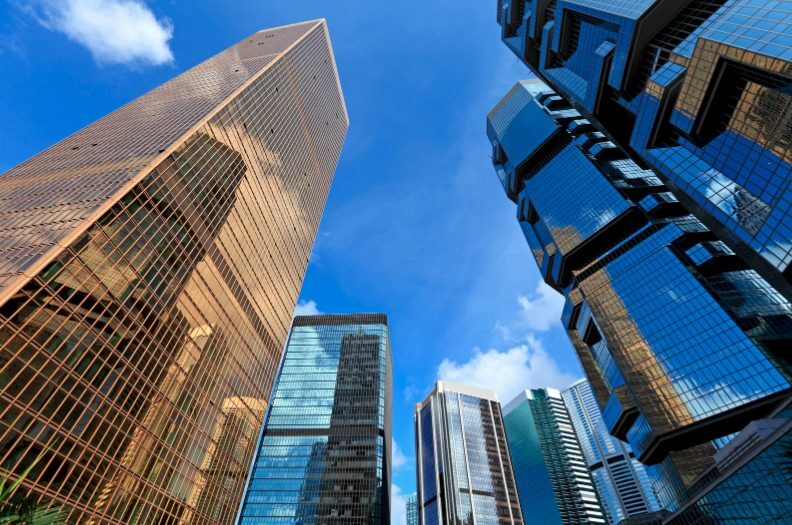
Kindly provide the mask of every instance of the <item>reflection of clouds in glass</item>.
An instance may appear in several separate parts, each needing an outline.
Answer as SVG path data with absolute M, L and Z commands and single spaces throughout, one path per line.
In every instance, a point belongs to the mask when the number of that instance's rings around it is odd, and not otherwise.
M 745 230 L 754 235 L 758 233 L 770 213 L 770 207 L 760 199 L 718 171 L 712 168 L 699 175 L 704 185 L 704 194 L 707 199 L 721 210 L 736 220 Z
M 720 412 L 726 409 L 744 404 L 755 399 L 762 398 L 766 394 L 760 390 L 745 392 L 738 391 L 740 385 L 735 383 L 728 384 L 721 381 L 710 384 L 700 384 L 689 375 L 674 382 L 675 387 L 686 406 L 694 416 L 705 416 Z
M 616 218 L 616 214 L 612 208 L 607 208 L 603 210 L 586 209 L 582 212 L 583 216 L 592 221 L 596 224 L 596 229 L 598 230 L 603 227 Z
M 734 216 L 735 204 L 735 194 L 737 185 L 721 173 L 713 169 L 710 169 L 701 176 L 711 179 L 705 188 L 705 197 L 730 216 Z
M 784 269 L 792 262 L 792 242 L 781 242 L 771 239 L 760 252 L 763 257 L 772 263 L 776 267 Z

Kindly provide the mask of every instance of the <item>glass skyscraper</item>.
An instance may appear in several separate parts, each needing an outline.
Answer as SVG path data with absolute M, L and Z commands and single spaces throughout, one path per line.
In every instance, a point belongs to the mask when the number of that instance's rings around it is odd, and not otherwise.
M 521 525 L 523 521 L 503 424 L 500 404 L 494 392 L 445 381 L 438 381 L 433 391 L 415 407 L 416 453 L 419 524 L 424 525 Z
M 406 507 L 406 521 L 407 525 L 418 525 L 419 521 L 418 516 L 417 493 L 413 493 L 408 495 L 405 499 Z
M 517 217 L 545 281 L 567 298 L 561 320 L 591 384 L 610 433 L 628 442 L 639 460 L 652 467 L 646 468 L 662 506 L 676 506 L 687 488 L 712 462 L 719 439 L 730 435 L 775 407 L 792 389 L 789 358 L 784 354 L 792 333 L 792 307 L 788 299 L 717 234 L 689 211 L 666 182 L 610 139 L 597 124 L 539 80 L 518 82 L 488 115 L 488 134 L 493 146 L 493 164 L 508 197 L 517 204 Z
M 517 397 L 504 407 L 504 421 L 525 523 L 540 523 L 544 525 L 606 525 L 608 521 L 577 436 L 569 414 L 559 391 L 552 389 L 534 389 L 521 392 Z
M 593 391 L 589 382 L 585 380 L 579 380 L 566 389 L 561 394 L 576 432 L 584 457 L 595 483 L 611 524 L 617 524 L 626 518 L 661 510 L 643 465 L 636 460 L 628 445 L 610 435 L 603 419 Z
M 339 314 L 295 317 L 286 347 L 285 353 L 248 481 L 238 523 L 244 525 L 281 524 L 326 525 L 341 524 L 362 525 L 390 523 L 392 366 L 387 320 L 384 314 Z
M 326 24 L 319 20 L 260 31 L 133 101 L 0 176 L 0 477 L 13 480 L 34 465 L 14 496 L 31 504 L 57 507 L 71 524 L 230 524 L 235 517 L 306 266 L 348 124 Z
M 792 186 L 792 93 L 789 88 L 792 63 L 790 38 L 792 11 L 788 2 L 777 0 L 497 0 L 497 18 L 504 43 L 561 96 L 601 123 L 608 134 L 651 166 L 704 224 L 750 263 L 750 268 L 760 274 L 789 299 L 792 256 Z

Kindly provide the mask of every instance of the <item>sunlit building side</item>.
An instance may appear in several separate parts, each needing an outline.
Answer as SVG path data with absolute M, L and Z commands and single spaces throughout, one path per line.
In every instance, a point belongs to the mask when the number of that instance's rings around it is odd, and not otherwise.
M 587 466 L 591 473 L 611 524 L 615 525 L 627 518 L 662 510 L 642 464 L 636 460 L 628 444 L 610 435 L 589 382 L 585 380 L 579 380 L 563 390 L 561 394 L 576 432 Z
M 56 508 L 68 523 L 107 524 L 230 524 L 234 519 L 319 222 L 349 122 L 324 21 L 318 20 L 257 32 L 67 138 L 0 176 L 0 477 L 11 481 L 28 472 L 11 498 L 26 505 Z
M 499 402 L 494 392 L 446 381 L 438 381 L 433 391 L 420 403 L 416 405 L 414 416 L 416 436 L 417 492 L 418 517 L 420 525 L 443 525 L 451 523 L 487 523 L 503 525 L 521 525 L 523 520 Z

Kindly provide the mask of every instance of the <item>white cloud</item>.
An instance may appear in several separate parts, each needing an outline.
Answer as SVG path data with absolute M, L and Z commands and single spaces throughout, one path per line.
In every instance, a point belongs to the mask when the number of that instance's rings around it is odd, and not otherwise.
M 527 328 L 538 331 L 546 331 L 555 323 L 559 321 L 565 300 L 563 296 L 554 290 L 543 281 L 539 281 L 537 288 L 532 296 L 520 296 L 517 300 L 520 307 L 520 313 L 519 322 L 521 327 Z
M 398 485 L 392 484 L 391 487 L 391 521 L 392 525 L 406 525 L 406 501 L 401 489 Z
M 550 387 L 555 388 L 564 388 L 574 381 L 575 377 L 561 371 L 554 359 L 550 357 L 536 338 L 529 335 L 525 343 L 502 352 L 494 349 L 483 352 L 476 350 L 472 358 L 467 362 L 459 363 L 446 358 L 440 364 L 437 371 L 438 378 L 492 390 L 497 393 L 500 401 L 505 404 L 510 401 L 521 391 L 526 389 Z
M 63 33 L 70 39 L 86 47 L 97 62 L 115 64 L 138 65 L 161 65 L 171 63 L 174 59 L 169 43 L 173 35 L 173 24 L 167 19 L 158 19 L 142 0 L 37 0 L 28 7 L 28 11 L 35 15 L 40 23 L 49 29 Z
M 295 315 L 318 315 L 322 313 L 318 309 L 316 301 L 311 300 L 306 301 L 299 301 L 295 309 Z
M 408 457 L 403 453 L 395 439 L 392 439 L 392 467 L 394 471 L 399 469 L 409 463 Z
M 517 297 L 519 309 L 516 319 L 510 322 L 497 321 L 495 327 L 500 332 L 504 340 L 511 342 L 521 342 L 525 334 L 530 334 L 536 332 L 544 332 L 556 326 L 561 327 L 559 322 L 565 301 L 563 296 L 554 290 L 543 281 L 539 280 L 535 292 L 529 296 L 522 295 Z

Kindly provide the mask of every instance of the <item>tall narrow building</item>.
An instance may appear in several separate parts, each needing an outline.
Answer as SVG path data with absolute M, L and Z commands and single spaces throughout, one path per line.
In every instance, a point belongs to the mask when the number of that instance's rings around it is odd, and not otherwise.
M 676 507 L 698 475 L 713 464 L 715 451 L 730 435 L 773 410 L 792 390 L 792 370 L 787 349 L 792 338 L 792 306 L 789 300 L 717 234 L 691 213 L 668 184 L 608 138 L 600 127 L 539 80 L 518 82 L 489 114 L 487 123 L 495 170 L 508 197 L 517 204 L 517 218 L 545 281 L 566 298 L 561 320 L 591 384 L 609 432 L 627 442 L 646 470 L 663 507 Z
M 319 20 L 260 31 L 119 109 L 0 176 L 0 477 L 13 480 L 33 465 L 14 497 L 58 509 L 72 524 L 229 524 L 235 516 L 306 266 L 346 132 L 348 121 L 325 21 Z
M 578 437 L 560 393 L 554 389 L 534 389 L 524 391 L 504 407 L 504 421 L 525 523 L 540 523 L 544 525 L 606 525 L 608 521 L 591 474 L 588 470 Z
M 609 434 L 589 381 L 581 379 L 566 389 L 561 394 L 578 438 L 585 460 L 611 524 L 615 525 L 627 518 L 656 512 L 661 510 L 643 465 L 635 459 L 629 445 L 615 438 Z
M 406 525 L 418 525 L 418 512 L 417 497 L 417 493 L 413 493 L 408 495 L 405 499 L 406 509 Z
M 510 457 L 505 435 L 500 405 L 494 392 L 445 381 L 438 381 L 433 391 L 415 409 L 417 483 L 418 487 L 418 516 L 420 525 L 472 524 L 481 523 L 508 525 L 522 525 L 523 521 Z
M 390 523 L 392 366 L 387 320 L 385 314 L 339 314 L 295 317 L 285 353 L 250 474 L 238 524 L 243 525 L 272 524 L 361 525 Z

